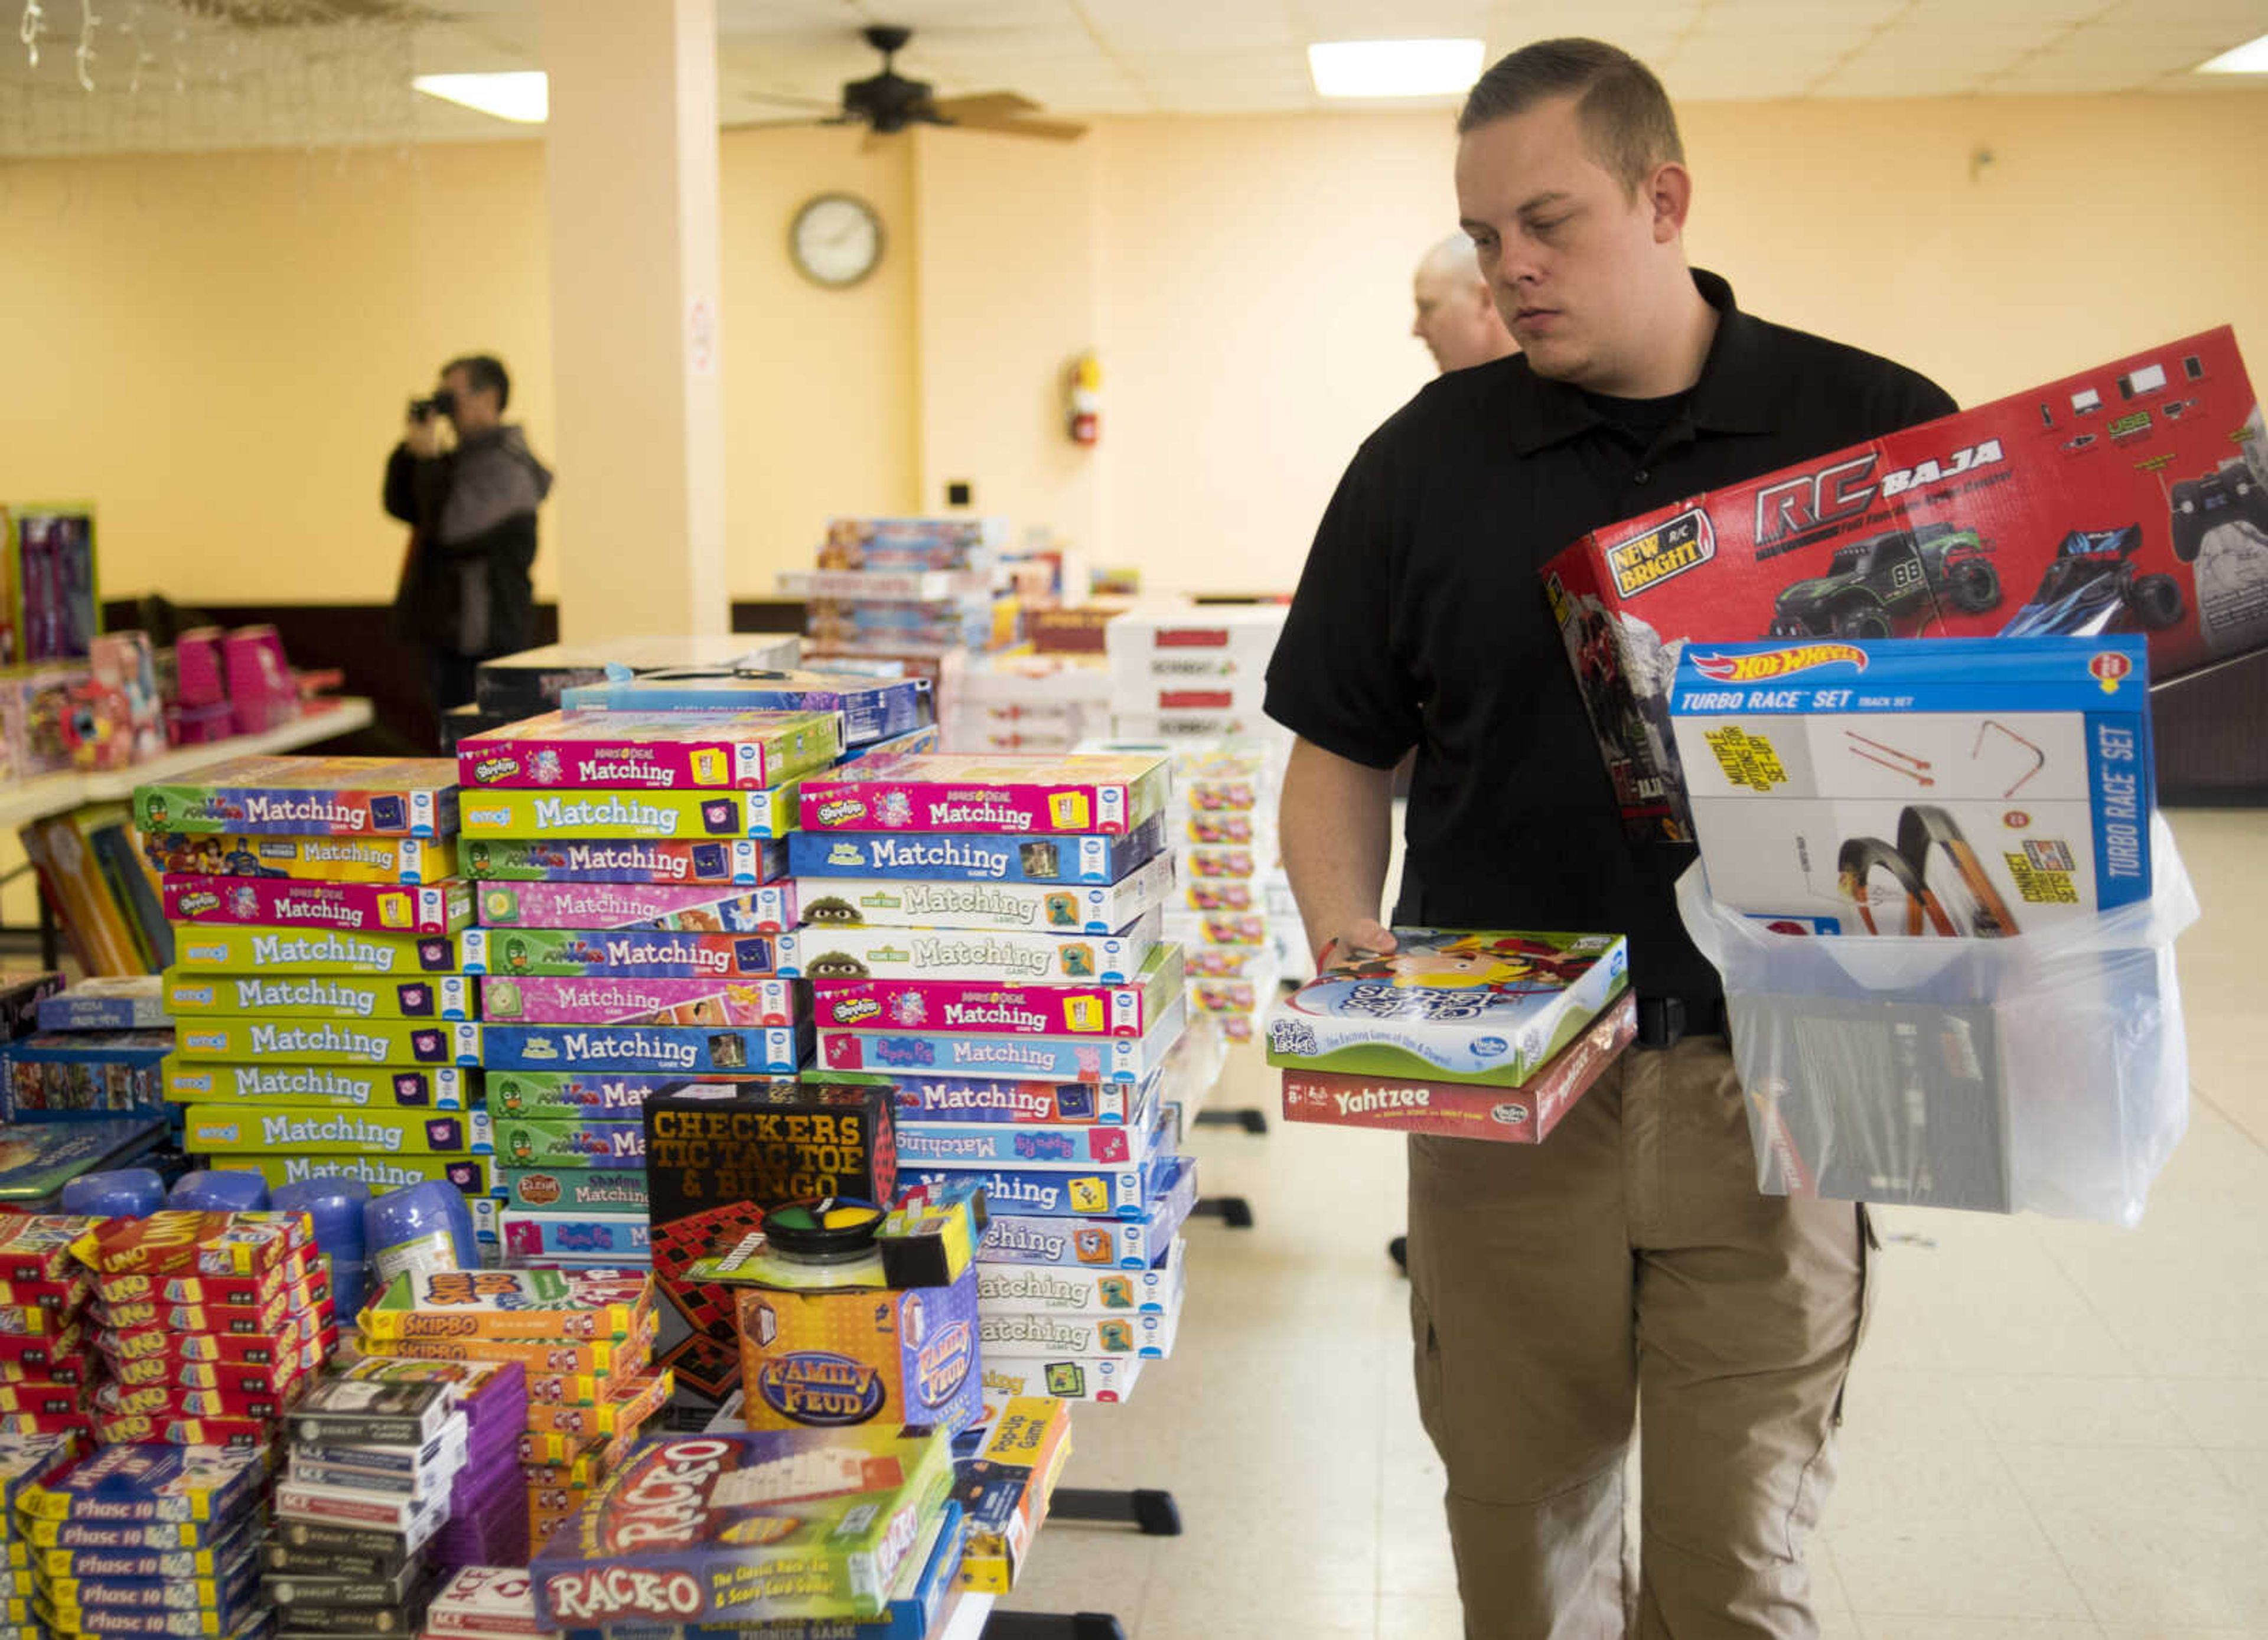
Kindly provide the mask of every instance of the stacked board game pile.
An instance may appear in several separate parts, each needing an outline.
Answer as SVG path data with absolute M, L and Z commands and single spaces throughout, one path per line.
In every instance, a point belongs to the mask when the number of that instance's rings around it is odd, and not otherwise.
M 110 1378 L 92 1393 L 93 1435 L 97 1442 L 158 1442 L 200 1447 L 265 1448 L 274 1438 L 278 1420 L 320 1372 L 338 1338 L 328 1261 L 316 1250 L 306 1216 L 296 1213 L 226 1213 L 167 1210 L 144 1217 L 95 1220 L 75 1243 L 78 1258 L 93 1272 L 92 1342 Z
M 784 572 L 778 577 L 783 592 L 806 600 L 806 653 L 820 658 L 882 658 L 941 662 L 1010 646 L 1016 640 L 1020 607 L 1016 599 L 993 595 L 994 568 L 1007 542 L 1008 523 L 999 518 L 831 518 L 814 570 Z
M 748 671 L 796 666 L 802 644 L 796 635 L 658 635 L 581 644 L 554 644 L 484 660 L 476 667 L 474 702 L 442 715 L 441 750 L 453 755 L 460 740 L 556 710 L 566 688 L 604 680 L 614 672 L 625 675 L 694 667 L 719 667 Z
M 0 1219 L 0 1429 L 11 1437 L 59 1436 L 79 1441 L 92 1435 L 92 1398 L 101 1375 L 101 1357 L 91 1351 L 87 1314 L 93 1290 L 88 1273 L 71 1249 L 95 1221 L 73 1216 L 29 1216 Z
M 1178 1151 L 1180 1111 L 1158 1095 L 1186 1017 L 1181 952 L 1159 933 L 1173 868 L 1154 821 L 1167 807 L 1169 768 L 1156 757 L 928 757 L 871 761 L 804 785 L 797 848 L 831 871 L 853 862 L 865 873 L 801 879 L 806 922 L 788 947 L 796 971 L 811 977 L 819 1029 L 817 1077 L 881 1077 L 895 1089 L 900 1186 L 979 1184 L 991 1215 L 979 1257 L 981 1335 L 988 1403 L 1015 1394 L 1116 1400 L 1147 1360 L 1169 1353 L 1182 1293 L 1179 1227 L 1195 1200 L 1195 1168 Z
M 334 1173 L 364 1180 L 376 1193 L 439 1177 L 477 1196 L 487 1189 L 490 1141 L 477 1083 L 476 1000 L 459 961 L 458 935 L 472 920 L 471 886 L 458 874 L 456 767 L 447 761 L 261 756 L 224 761 L 188 781 L 138 788 L 134 808 L 163 877 L 166 912 L 175 923 L 175 964 L 164 976 L 164 1004 L 176 1023 L 176 1053 L 166 1068 L 166 1097 L 184 1106 L 183 1148 L 218 1166 L 259 1170 L 272 1186 Z
M 265 1591 L 290 1630 L 349 1635 L 401 1635 L 415 1629 L 440 1573 L 459 1565 L 525 1557 L 527 1510 L 515 1450 L 527 1408 L 525 1370 L 517 1363 L 451 1363 L 376 1357 L 361 1361 L 315 1386 L 288 1416 L 286 1469 L 275 1492 L 275 1528 L 263 1550 Z
M 12 1628 L 36 1634 L 29 1620 L 42 1577 L 72 1577 L 94 1569 L 103 1552 L 40 1548 L 18 1517 L 17 1502 L 25 1489 L 61 1474 L 76 1463 L 85 1449 L 85 1437 L 79 1434 L 0 1434 L 0 1553 L 5 1553 L 4 1570 L 0 1570 L 0 1590 L 7 1598 Z
M 269 1474 L 264 1452 L 214 1446 L 126 1443 L 106 1446 L 74 1467 L 24 1488 L 16 1499 L 17 1533 L 31 1548 L 35 1622 L 53 1635 L 115 1640 L 144 1636 L 210 1636 L 216 1640 L 263 1640 L 276 1630 L 272 1609 L 261 1596 L 258 1556 L 259 1521 Z
M 523 1367 L 526 1407 L 518 1456 L 530 1544 L 539 1544 L 620 1466 L 671 1390 L 670 1374 L 651 1370 L 656 1331 L 652 1273 L 642 1269 L 571 1270 L 541 1269 L 404 1274 L 365 1307 L 360 1318 L 358 1347 L 365 1357 L 397 1360 L 518 1362 Z
M 1636 1034 L 1636 1001 L 1629 990 L 1626 944 L 1620 935 L 1395 929 L 1395 952 L 1332 951 L 1320 974 L 1282 1000 L 1267 1019 L 1268 1060 L 1282 1070 L 1283 1112 L 1288 1120 L 1516 1143 L 1540 1143 Z
M 89 978 L 58 990 L 60 976 L 48 974 L 31 1018 L 37 1032 L 0 1046 L 0 1111 L 9 1121 L 63 1121 L 126 1114 L 166 1114 L 161 1068 L 174 1042 L 155 975 Z
M 643 1171 L 643 1129 L 632 1095 L 690 1076 L 794 1076 L 806 1050 L 810 1026 L 795 987 L 776 976 L 773 940 L 798 920 L 782 838 L 793 823 L 797 782 L 834 763 L 842 749 L 842 716 L 834 710 L 572 710 L 465 739 L 458 749 L 469 867 L 476 876 L 479 928 L 466 938 L 467 966 L 481 974 L 484 1065 L 495 1081 L 490 1107 L 504 1175 L 503 1246 L 514 1261 L 591 1266 L 651 1259 L 635 1175 Z
M 1104 632 L 1111 686 L 1112 736 L 1120 739 L 1204 744 L 1266 740 L 1288 747 L 1289 734 L 1263 715 L 1266 671 L 1288 613 L 1288 605 L 1190 605 L 1145 601 L 1110 620 Z

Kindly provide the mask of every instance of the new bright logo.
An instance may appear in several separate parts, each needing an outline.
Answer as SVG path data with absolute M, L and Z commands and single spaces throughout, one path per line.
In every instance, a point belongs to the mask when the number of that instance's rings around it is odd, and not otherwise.
M 1777 678 L 1837 663 L 1848 663 L 1859 673 L 1867 670 L 1867 654 L 1854 644 L 1829 643 L 1796 645 L 1778 650 L 1737 655 L 1707 655 L 1692 657 L 1696 669 L 1712 680 L 1732 682 L 1747 682 Z

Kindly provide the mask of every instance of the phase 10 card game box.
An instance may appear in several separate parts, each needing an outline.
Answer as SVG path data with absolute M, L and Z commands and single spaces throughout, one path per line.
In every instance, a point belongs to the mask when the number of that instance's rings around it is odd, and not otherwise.
M 1481 1140 L 1533 1144 L 1542 1142 L 1636 1035 L 1636 1000 L 1626 990 L 1589 1028 L 1517 1089 L 1408 1077 L 1290 1070 L 1282 1072 L 1282 1107 L 1285 1120 Z
M 882 1614 L 899 1569 L 954 1482 L 949 1437 L 941 1431 L 869 1428 L 772 1430 L 661 1438 L 642 1446 L 549 1541 L 529 1567 L 539 1620 L 549 1629 L 604 1628 L 638 1623 L 740 1624 L 775 1618 L 873 1618 Z
M 1170 783 L 1170 764 L 1161 758 L 1141 755 L 960 755 L 939 754 L 864 761 L 833 775 L 804 782 L 799 801 L 799 825 L 808 832 L 973 832 L 1005 835 L 1095 833 L 1113 835 L 1131 831 L 1164 808 Z
M 841 720 L 834 712 L 725 711 L 551 713 L 460 741 L 456 753 L 460 782 L 466 789 L 762 790 L 792 776 L 831 765 L 841 753 Z
M 1545 566 L 1543 588 L 1607 766 L 1626 829 L 1633 837 L 1689 842 L 1692 835 L 1668 710 L 1681 651 L 1690 642 L 1830 643 L 1904 638 L 2133 635 L 2146 642 L 2152 675 L 2161 681 L 2268 643 L 2268 431 L 2230 329 L 2222 327 L 1596 530 Z
M 1847 643 L 1689 644 L 1670 704 L 1692 817 L 1713 900 L 1789 933 L 2010 937 L 2149 898 L 2153 767 L 2145 649 L 2139 637 L 2102 636 Z
M 1279 1003 L 1268 1019 L 1268 1063 L 1285 1068 L 1519 1086 L 1579 1034 L 1628 984 L 1626 945 L 1620 935 L 1451 930 L 1395 928 L 1395 952 L 1336 951 L 1320 974 Z
M 458 829 L 457 769 L 452 760 L 294 756 L 247 756 L 220 761 L 198 770 L 196 778 L 143 785 L 133 793 L 135 827 L 147 835 L 180 833 L 401 835 L 423 839 L 441 838 Z

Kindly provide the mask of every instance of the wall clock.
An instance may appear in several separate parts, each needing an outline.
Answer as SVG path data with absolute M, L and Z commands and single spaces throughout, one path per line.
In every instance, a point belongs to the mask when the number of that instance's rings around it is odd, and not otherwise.
M 794 217 L 790 234 L 791 256 L 800 273 L 821 286 L 834 289 L 853 286 L 871 274 L 880 259 L 883 246 L 883 229 L 877 212 L 863 200 L 847 194 L 823 194 L 803 204 Z

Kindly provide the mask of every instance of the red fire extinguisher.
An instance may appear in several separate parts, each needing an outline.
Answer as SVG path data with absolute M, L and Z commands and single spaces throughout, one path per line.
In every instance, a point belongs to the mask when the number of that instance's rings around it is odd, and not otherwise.
M 1099 442 L 1101 397 L 1101 378 L 1099 360 L 1092 351 L 1080 355 L 1074 362 L 1070 375 L 1068 399 L 1068 425 L 1072 442 L 1083 446 L 1093 446 Z

